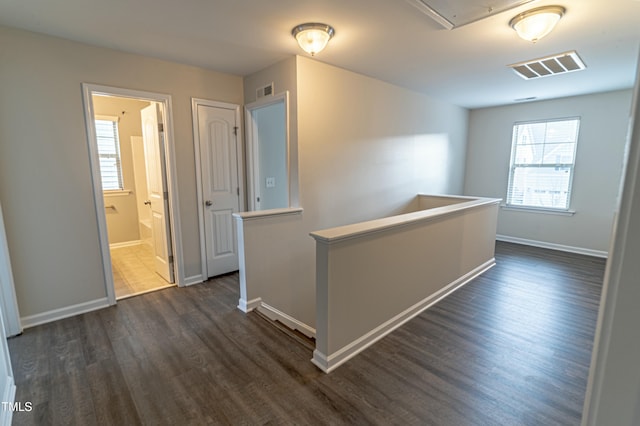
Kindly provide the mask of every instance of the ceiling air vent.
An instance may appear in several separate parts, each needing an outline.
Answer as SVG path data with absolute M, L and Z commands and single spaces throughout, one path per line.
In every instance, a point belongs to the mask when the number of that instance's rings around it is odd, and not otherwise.
M 546 57 L 509 65 L 518 75 L 527 80 L 547 76 L 561 74 L 585 69 L 586 67 L 578 55 L 576 51 L 571 51 Z
M 486 18 L 533 1 L 535 0 L 485 0 L 481 1 L 475 0 L 405 0 L 410 4 L 445 28 L 449 30 Z

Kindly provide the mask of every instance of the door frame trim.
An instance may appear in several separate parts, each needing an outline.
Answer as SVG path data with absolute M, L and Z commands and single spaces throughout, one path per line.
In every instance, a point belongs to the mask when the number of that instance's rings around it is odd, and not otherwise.
M 0 304 L 2 312 L 2 316 L 5 333 L 5 337 L 9 337 L 21 334 L 23 330 L 23 326 L 19 312 L 15 290 L 15 285 L 11 266 L 9 248 L 8 246 L 1 204 L 0 205 Z
M 196 191 L 200 245 L 202 272 L 202 281 L 206 281 L 208 277 L 206 250 L 203 207 L 204 203 L 202 177 L 202 171 L 200 151 L 201 144 L 199 136 L 199 127 L 197 110 L 199 106 L 208 106 L 217 108 L 226 109 L 234 111 L 236 123 L 238 129 L 236 137 L 236 156 L 238 175 L 238 184 L 240 192 L 239 197 L 239 203 L 240 211 L 246 211 L 246 202 L 244 176 L 244 155 L 242 125 L 240 113 L 240 105 L 236 104 L 197 98 L 192 98 L 192 113 L 194 149 L 196 174 Z
M 174 133 L 172 113 L 172 100 L 170 95 L 144 91 L 87 83 L 82 83 L 86 130 L 93 190 L 100 245 L 107 298 L 109 305 L 116 305 L 116 300 L 107 228 L 106 217 L 99 164 L 95 126 L 93 119 L 94 110 L 92 97 L 94 94 L 147 100 L 163 104 L 165 133 L 165 156 L 169 205 L 171 240 L 172 245 L 171 249 L 174 257 L 174 271 L 176 284 L 180 287 L 184 286 L 184 275 L 182 241 L 179 210 L 176 161 L 175 160 Z

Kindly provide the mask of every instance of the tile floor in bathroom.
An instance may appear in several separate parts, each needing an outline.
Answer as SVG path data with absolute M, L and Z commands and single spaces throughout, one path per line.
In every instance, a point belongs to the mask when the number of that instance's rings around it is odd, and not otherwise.
M 116 298 L 120 299 L 129 297 L 168 287 L 174 286 L 174 284 L 170 284 L 155 272 L 153 254 L 151 245 L 142 243 L 137 245 L 114 248 L 110 248 Z

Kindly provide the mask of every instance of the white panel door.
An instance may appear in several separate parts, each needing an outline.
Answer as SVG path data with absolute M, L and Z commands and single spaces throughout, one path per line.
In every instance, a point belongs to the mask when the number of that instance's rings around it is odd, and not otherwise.
M 202 180 L 206 260 L 208 277 L 214 276 L 238 270 L 237 240 L 235 226 L 232 214 L 240 210 L 237 152 L 237 131 L 236 114 L 234 110 L 204 105 L 197 105 L 197 112 Z
M 153 248 L 155 259 L 155 271 L 169 283 L 174 283 L 174 276 L 170 232 L 166 170 L 162 113 L 158 103 L 152 103 L 151 105 L 141 110 L 142 127 L 145 150 L 145 158 L 147 177 L 148 195 L 151 211 L 151 221 Z

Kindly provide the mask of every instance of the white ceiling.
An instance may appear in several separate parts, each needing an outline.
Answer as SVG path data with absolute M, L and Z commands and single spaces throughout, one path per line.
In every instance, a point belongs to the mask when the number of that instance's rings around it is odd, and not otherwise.
M 640 0 L 539 0 L 452 30 L 445 29 L 404 0 L 53 0 L 0 0 L 0 24 L 25 29 L 92 44 L 198 66 L 239 75 L 248 75 L 294 54 L 302 54 L 290 32 L 296 24 L 312 21 L 333 25 L 337 33 L 325 50 L 316 56 L 318 60 L 428 94 L 461 106 L 472 108 L 513 103 L 515 99 L 530 98 L 544 99 L 627 88 L 632 88 L 640 43 Z M 519 12 L 549 3 L 565 6 L 567 12 L 554 31 L 535 45 L 521 40 L 508 25 L 509 20 Z M 587 66 L 587 70 L 529 81 L 521 79 L 505 65 L 576 49 Z M 480 0 L 467 0 L 476 6 Z

